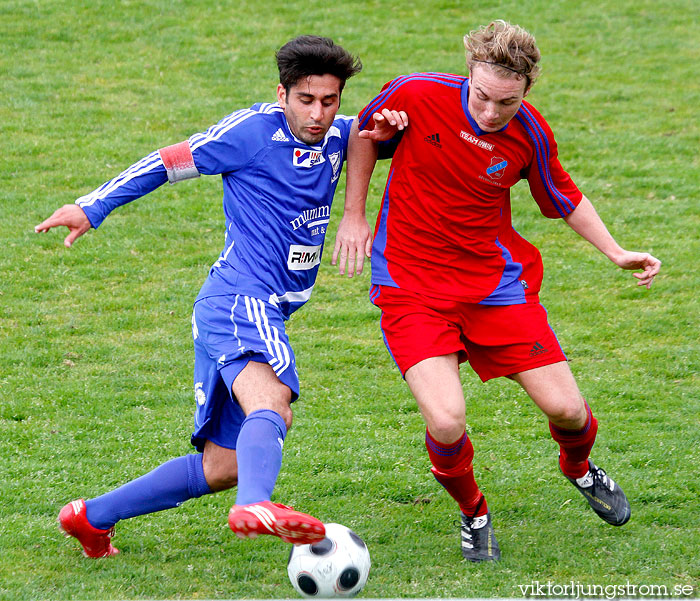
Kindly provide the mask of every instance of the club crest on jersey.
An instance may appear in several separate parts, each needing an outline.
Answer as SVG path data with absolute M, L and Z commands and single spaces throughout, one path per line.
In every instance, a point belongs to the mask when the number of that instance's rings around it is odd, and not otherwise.
M 331 182 L 335 182 L 339 178 L 340 174 L 341 160 L 341 155 L 340 151 L 328 155 L 329 160 L 331 164 L 333 172 Z
M 197 382 L 194 389 L 196 402 L 199 406 L 203 406 L 206 402 L 207 398 L 205 393 L 203 390 L 203 382 Z
M 506 168 L 508 164 L 507 160 L 499 157 L 492 157 L 489 167 L 486 170 L 486 174 L 492 179 L 500 179 L 504 174 Z
M 325 159 L 321 151 L 317 151 L 295 148 L 293 152 L 293 165 L 296 167 L 301 167 L 310 168 L 318 164 L 325 162 Z

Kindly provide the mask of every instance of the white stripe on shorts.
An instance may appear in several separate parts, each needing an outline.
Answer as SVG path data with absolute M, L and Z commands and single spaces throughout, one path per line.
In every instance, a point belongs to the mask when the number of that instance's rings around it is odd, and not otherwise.
M 274 353 L 278 363 L 278 366 L 272 365 L 276 372 L 278 374 L 284 371 L 289 365 L 290 359 L 287 346 L 280 341 L 279 330 L 275 327 L 270 325 L 267 317 L 264 302 L 260 300 L 260 309 L 268 339 L 274 345 L 275 353 Z
M 278 329 L 270 324 L 267 317 L 265 309 L 265 304 L 262 300 L 247 296 L 244 296 L 248 321 L 255 324 L 261 340 L 265 343 L 267 351 L 274 359 L 268 362 L 278 376 L 288 368 L 290 364 L 290 355 L 286 344 L 281 341 Z

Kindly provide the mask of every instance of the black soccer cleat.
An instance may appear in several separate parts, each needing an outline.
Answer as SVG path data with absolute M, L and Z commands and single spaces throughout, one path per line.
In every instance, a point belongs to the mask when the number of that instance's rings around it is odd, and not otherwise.
M 631 515 L 631 508 L 625 494 L 619 486 L 608 476 L 604 470 L 598 467 L 589 458 L 588 463 L 589 471 L 584 477 L 576 479 L 566 476 L 569 481 L 577 488 L 586 499 L 592 508 L 603 520 L 612 525 L 621 526 L 629 520 Z
M 494 561 L 500 559 L 500 549 L 494 533 L 490 513 L 477 517 L 470 517 L 460 511 L 461 520 L 460 524 L 461 538 L 461 548 L 463 557 L 468 560 L 473 562 Z M 483 501 L 483 497 L 474 513 L 478 512 L 479 507 Z

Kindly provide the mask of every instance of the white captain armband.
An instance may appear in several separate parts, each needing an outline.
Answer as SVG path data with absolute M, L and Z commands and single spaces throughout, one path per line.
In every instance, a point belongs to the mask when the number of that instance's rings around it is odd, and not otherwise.
M 192 153 L 187 140 L 182 142 L 158 150 L 160 156 L 167 173 L 168 181 L 173 184 L 183 180 L 195 178 L 201 176 L 195 165 Z

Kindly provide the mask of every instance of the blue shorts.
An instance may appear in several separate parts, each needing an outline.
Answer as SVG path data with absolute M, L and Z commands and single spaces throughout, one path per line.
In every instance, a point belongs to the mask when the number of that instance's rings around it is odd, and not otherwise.
M 194 393 L 196 404 L 194 420 L 195 424 L 191 442 L 201 452 L 207 439 L 224 448 L 234 449 L 245 414 L 231 392 L 233 382 L 250 360 L 270 364 L 280 381 L 292 390 L 292 401 L 299 397 L 299 383 L 294 354 L 285 331 L 283 316 L 278 307 L 268 302 L 241 294 L 202 298 L 195 303 L 192 316 L 192 329 L 195 355 L 194 378 Z

